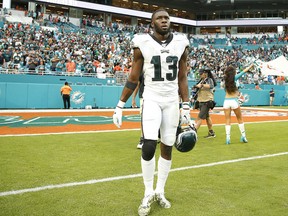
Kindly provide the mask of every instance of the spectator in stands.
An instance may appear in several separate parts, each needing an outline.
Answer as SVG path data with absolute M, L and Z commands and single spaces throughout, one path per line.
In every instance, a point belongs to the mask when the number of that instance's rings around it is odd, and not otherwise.
M 63 74 L 61 73 L 66 71 L 66 68 L 65 59 L 60 59 L 60 62 L 59 60 L 56 66 L 56 70 L 57 74 Z
M 21 57 L 21 55 L 20 55 L 18 47 L 17 46 L 17 50 L 16 48 L 15 51 L 13 55 L 12 60 L 14 65 L 18 65 L 18 69 L 20 67 Z
M 7 49 L 11 46 L 19 47 L 19 52 L 25 60 L 29 52 L 36 51 L 42 54 L 48 69 L 53 55 L 57 53 L 59 58 L 73 58 L 75 52 L 78 48 L 82 50 L 82 55 L 85 55 L 86 60 L 97 58 L 101 61 L 108 59 L 107 66 L 114 62 L 121 62 L 124 66 L 132 55 L 129 52 L 130 40 L 133 36 L 129 33 L 145 32 L 147 29 L 145 25 L 140 25 L 133 28 L 122 23 L 118 23 L 117 34 L 113 33 L 112 28 L 103 24 L 95 23 L 100 30 L 101 27 L 101 34 L 94 34 L 92 37 L 86 29 L 87 35 L 81 34 L 80 38 L 77 28 L 72 27 L 74 32 L 69 32 L 69 39 L 66 32 L 62 35 L 53 31 L 34 28 L 28 24 L 16 24 L 5 22 L 3 27 L 0 31 L 0 48 L 4 54 L 4 50 L 8 50 L 9 55 L 14 55 L 15 51 Z M 247 50 L 242 47 L 235 46 L 232 50 L 213 49 L 209 52 L 203 48 L 193 48 L 190 57 L 190 61 L 191 71 L 195 76 L 188 77 L 197 79 L 197 71 L 204 63 L 203 59 L 211 64 L 210 68 L 215 68 L 215 73 L 219 81 L 222 77 L 223 66 L 229 61 L 237 59 L 237 69 L 242 65 L 247 65 L 250 59 L 256 58 L 266 62 L 274 59 L 281 55 L 288 56 L 288 51 L 285 46 L 272 46 L 267 49 L 263 49 Z M 265 40 L 272 43 L 279 41 L 285 45 L 287 42 L 288 34 L 270 36 L 263 33 L 262 37 L 251 37 L 249 43 L 263 44 Z M 256 83 L 251 75 L 242 78 L 243 83 Z M 190 35 L 191 42 L 200 43 L 202 39 L 200 39 L 195 36 Z M 207 46 L 213 45 L 213 38 L 208 35 L 206 38 Z M 242 41 L 238 38 L 231 37 L 230 40 L 233 45 Z M 21 64 L 21 68 L 26 68 L 29 58 Z M 260 74 L 257 83 L 261 84 L 262 78 Z M 269 83 L 275 84 L 275 80 L 270 79 Z M 29 16 L 33 17 L 33 11 L 29 11 Z M 277 84 L 283 84 L 286 80 L 282 80 Z M 109 73 L 114 67 L 109 66 Z M 1 65 L 7 68 L 6 62 Z M 89 16 L 89 20 L 93 21 L 92 17 Z M 215 41 L 219 40 L 227 40 L 218 38 Z M 11 57 L 8 62 L 14 60 Z M 246 45 L 246 38 L 243 44 Z M 89 53 L 93 53 L 92 58 Z M 57 29 L 60 31 L 58 24 Z M 53 16 L 50 14 L 51 20 Z M 52 67 L 51 69 L 55 71 L 55 69 Z M 19 32 L 14 30 L 19 29 Z
M 12 57 L 11 51 L 10 53 L 8 50 L 4 50 L 3 57 L 5 60 L 5 65 L 9 65 L 11 61 Z
M 41 75 L 43 75 L 45 71 L 45 63 L 43 59 L 40 59 L 39 65 L 38 65 L 36 69 L 37 69 L 37 73 Z
M 260 82 L 258 73 L 254 73 L 253 76 L 253 81 L 256 85 L 256 83 L 259 84 Z
M 78 56 L 76 60 L 76 67 L 75 74 L 80 75 L 81 75 L 83 70 L 84 70 L 84 64 L 83 60 L 81 56 Z
M 96 71 L 96 69 L 100 63 L 98 60 L 99 59 L 94 59 L 92 65 L 93 65 L 95 69 L 95 73 Z
M 276 82 L 276 78 L 273 76 L 271 76 L 271 83 L 272 85 L 276 85 L 277 83 Z
M 102 67 L 104 66 L 101 62 L 96 69 L 97 77 L 101 79 L 105 79 L 106 78 L 105 69 Z
M 119 62 L 117 62 L 114 67 L 113 72 L 114 70 L 114 74 L 118 72 L 122 71 L 122 68 Z
M 93 69 L 92 61 L 87 61 L 84 66 L 84 73 L 89 73 L 90 74 L 94 72 Z
M 255 85 L 255 89 L 258 90 L 262 90 L 257 82 Z
M 60 60 L 58 56 L 59 55 L 54 55 L 54 56 L 51 60 L 51 71 L 56 71 L 56 66 L 57 64 Z
M 0 69 L 3 68 L 3 65 L 5 68 L 5 64 L 4 66 L 5 62 L 5 57 L 4 59 L 3 54 L 0 50 Z
M 285 82 L 285 77 L 283 76 L 277 76 L 276 82 L 277 80 L 277 85 L 283 85 Z
M 68 75 L 74 75 L 74 74 L 76 70 L 76 63 L 70 59 L 67 59 L 66 68 L 66 72 L 67 70 Z
M 31 54 L 28 62 L 28 68 L 30 72 L 34 72 L 36 68 L 39 64 L 39 59 L 33 54 Z

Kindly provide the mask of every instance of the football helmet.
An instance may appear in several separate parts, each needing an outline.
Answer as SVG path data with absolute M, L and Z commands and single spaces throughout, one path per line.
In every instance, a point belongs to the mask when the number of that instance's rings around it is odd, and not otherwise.
M 191 151 L 194 147 L 198 139 L 196 130 L 194 126 L 195 125 L 189 125 L 184 127 L 178 126 L 176 136 L 176 140 L 174 144 L 175 147 L 178 151 L 183 152 L 187 152 Z

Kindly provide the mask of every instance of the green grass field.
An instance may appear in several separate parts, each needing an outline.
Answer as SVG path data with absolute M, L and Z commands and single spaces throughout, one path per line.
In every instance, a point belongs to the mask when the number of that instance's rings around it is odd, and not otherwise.
M 27 216 L 90 215 L 104 216 L 117 215 L 124 216 L 137 215 L 137 210 L 143 196 L 144 188 L 141 175 L 140 159 L 141 151 L 136 149 L 140 131 L 131 131 L 94 133 L 82 134 L 9 137 L 0 137 L 0 215 L 7 216 L 23 215 Z M 224 126 L 215 126 L 217 137 L 213 139 L 203 139 L 207 132 L 206 126 L 202 126 L 199 131 L 199 139 L 194 149 L 188 153 L 181 153 L 174 149 L 172 167 L 166 186 L 166 196 L 171 202 L 173 206 L 169 209 L 162 209 L 154 202 L 151 215 L 195 216 L 224 216 L 287 215 L 288 209 L 288 122 L 245 124 L 249 143 L 245 144 L 239 142 L 240 134 L 238 126 L 232 125 L 231 145 L 225 145 L 225 131 Z

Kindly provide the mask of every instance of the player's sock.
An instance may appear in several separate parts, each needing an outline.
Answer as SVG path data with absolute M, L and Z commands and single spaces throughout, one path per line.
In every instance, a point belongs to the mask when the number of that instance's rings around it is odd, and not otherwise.
M 155 163 L 155 156 L 149 161 L 144 160 L 141 156 L 141 163 L 143 178 L 144 183 L 145 187 L 145 196 L 149 195 L 153 193 L 154 193 L 153 186 L 154 181 Z
M 168 175 L 170 171 L 172 162 L 171 160 L 167 160 L 163 158 L 160 155 L 158 162 L 158 175 L 156 188 L 155 193 L 164 193 L 164 189 Z

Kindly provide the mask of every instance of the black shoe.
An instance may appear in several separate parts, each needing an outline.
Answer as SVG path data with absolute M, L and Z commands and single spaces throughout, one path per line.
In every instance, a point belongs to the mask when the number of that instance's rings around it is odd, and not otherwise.
M 213 131 L 209 131 L 207 136 L 204 136 L 204 138 L 215 138 L 216 136 L 215 132 Z

